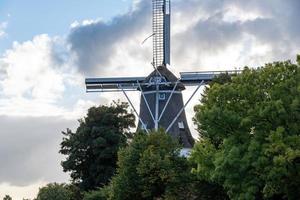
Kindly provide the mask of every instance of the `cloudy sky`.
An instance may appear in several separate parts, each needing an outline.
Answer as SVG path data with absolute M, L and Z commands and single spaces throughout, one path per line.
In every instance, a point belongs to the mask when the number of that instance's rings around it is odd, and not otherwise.
M 84 78 L 99 76 L 143 76 L 151 71 L 151 40 L 141 46 L 142 41 L 151 34 L 151 0 L 53 0 L 49 1 L 27 0 L 0 0 L 0 200 L 5 194 L 9 194 L 17 200 L 34 197 L 39 187 L 49 182 L 68 182 L 69 176 L 63 173 L 59 163 L 63 158 L 58 152 L 61 139 L 61 131 L 67 128 L 75 129 L 78 124 L 77 119 L 83 117 L 87 108 L 93 105 L 107 104 L 114 99 L 123 98 L 122 95 L 108 94 L 85 94 Z M 282 60 L 293 60 L 300 51 L 300 0 L 293 0 L 172 0 L 172 55 L 171 70 L 175 73 L 182 71 L 219 70 L 242 68 L 246 66 L 257 67 L 267 62 Z M 191 109 L 200 97 L 200 92 L 187 109 L 189 122 L 193 114 Z M 138 105 L 138 94 L 132 93 L 132 100 Z M 192 90 L 184 92 L 185 100 Z

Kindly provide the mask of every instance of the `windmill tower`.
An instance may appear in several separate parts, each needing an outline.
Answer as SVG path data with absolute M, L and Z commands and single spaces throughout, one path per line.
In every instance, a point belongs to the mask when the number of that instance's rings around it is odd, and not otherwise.
M 152 21 L 153 31 L 153 59 L 152 63 L 154 70 L 151 74 L 145 77 L 131 77 L 109 78 L 90 78 L 86 79 L 86 86 L 87 92 L 123 92 L 123 93 L 132 107 L 139 120 L 138 127 L 148 132 L 154 129 L 164 128 L 172 137 L 178 139 L 184 148 L 190 148 L 194 145 L 194 140 L 192 136 L 186 119 L 185 108 L 201 86 L 205 85 L 217 75 L 225 72 L 181 72 L 179 78 L 174 75 L 168 68 L 170 65 L 170 35 L 171 9 L 170 0 L 152 0 L 153 22 Z M 140 110 L 139 114 L 127 94 L 131 91 L 138 91 L 141 93 Z M 186 103 L 183 102 L 182 91 L 189 86 L 197 86 L 193 94 Z M 230 74 L 235 72 L 226 72 Z

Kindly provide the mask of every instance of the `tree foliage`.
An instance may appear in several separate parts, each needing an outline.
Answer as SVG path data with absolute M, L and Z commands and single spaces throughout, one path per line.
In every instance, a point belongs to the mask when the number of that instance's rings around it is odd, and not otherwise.
M 2 199 L 5 200 L 12 200 L 12 198 L 8 195 L 4 195 L 6 196 Z
M 109 196 L 109 187 L 107 186 L 105 186 L 97 190 L 91 191 L 85 193 L 84 196 L 83 200 L 107 200 Z
M 65 184 L 51 183 L 46 186 L 41 188 L 40 187 L 36 200 L 71 200 L 71 193 L 68 189 Z
M 232 199 L 242 199 L 249 200 L 263 198 L 267 199 L 276 197 L 292 199 L 297 199 L 300 195 L 300 88 L 300 57 L 298 57 L 298 64 L 293 64 L 289 61 L 272 63 L 258 69 L 245 69 L 243 73 L 221 83 L 216 82 L 206 89 L 200 104 L 195 107 L 196 115 L 194 119 L 198 126 L 198 130 L 203 140 L 194 147 L 191 159 L 198 164 L 196 171 L 199 178 L 222 185 Z
M 93 107 L 88 110 L 87 116 L 79 121 L 80 124 L 75 133 L 68 129 L 66 132 L 63 132 L 64 136 L 61 146 L 60 154 L 61 153 L 67 156 L 66 160 L 61 163 L 65 172 L 71 172 L 71 177 L 74 182 L 79 184 L 80 188 L 86 191 L 95 189 L 104 185 L 110 180 L 111 176 L 115 173 L 117 158 L 117 153 L 120 147 L 126 145 L 126 139 L 129 134 L 130 128 L 135 126 L 135 119 L 134 115 L 128 112 L 128 105 L 125 103 L 115 103 L 114 105 L 106 106 Z
M 116 176 L 112 180 L 110 186 L 110 194 L 109 199 L 115 200 L 148 199 L 191 199 L 189 187 L 190 183 L 190 169 L 187 160 L 184 158 L 179 156 L 179 144 L 163 131 L 158 132 L 154 132 L 148 135 L 141 133 L 137 134 L 130 145 L 119 152 L 118 168 Z
M 81 190 L 77 185 L 73 184 L 68 184 L 65 186 L 66 188 L 70 193 L 70 199 L 73 200 L 82 200 L 83 198 L 83 191 L 81 191 Z

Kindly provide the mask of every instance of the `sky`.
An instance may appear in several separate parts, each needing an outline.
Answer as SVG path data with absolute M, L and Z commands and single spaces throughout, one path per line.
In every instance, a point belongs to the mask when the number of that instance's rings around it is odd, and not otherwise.
M 0 171 L 0 200 L 7 193 L 16 200 L 35 197 L 39 187 L 51 182 L 69 182 L 69 175 L 63 172 L 60 163 L 64 158 L 58 153 L 62 136 L 61 131 L 68 129 L 76 130 L 78 119 L 84 117 L 88 108 L 95 105 L 106 104 L 118 99 L 125 100 L 121 94 L 85 94 L 84 77 L 127 76 L 144 76 L 151 72 L 151 59 L 152 54 L 151 41 L 141 44 L 144 39 L 151 35 L 151 0 L 53 0 L 49 1 L 27 0 L 0 0 Z M 172 44 L 170 70 L 177 74 L 182 71 L 220 70 L 241 69 L 245 66 L 260 67 L 266 63 L 283 60 L 294 60 L 299 53 L 300 41 L 300 0 L 249 0 L 245 1 L 235 0 L 172 0 Z M 193 107 L 201 97 L 201 90 L 186 109 L 188 119 L 193 135 L 198 137 L 192 122 Z M 137 108 L 139 106 L 139 93 L 133 93 L 129 95 Z M 185 101 L 193 91 L 193 87 L 184 92 Z

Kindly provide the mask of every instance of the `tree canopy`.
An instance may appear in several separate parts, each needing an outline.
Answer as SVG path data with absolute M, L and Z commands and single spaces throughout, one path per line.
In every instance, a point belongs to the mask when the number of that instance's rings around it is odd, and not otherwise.
M 103 186 L 105 187 L 100 188 L 97 190 L 86 192 L 84 195 L 83 200 L 107 200 L 109 196 L 109 187 L 107 186 Z
M 213 83 L 205 92 L 200 104 L 195 107 L 196 114 L 194 119 L 202 139 L 194 148 L 191 159 L 199 165 L 195 170 L 199 178 L 219 184 L 224 187 L 231 199 L 240 199 L 251 200 L 265 198 L 297 199 L 300 195 L 300 92 L 300 57 L 297 57 L 298 64 L 294 64 L 289 61 L 272 63 L 258 69 L 251 69 L 245 68 L 242 73 L 229 79 Z
M 115 200 L 148 199 L 190 199 L 189 187 L 190 177 L 190 169 L 186 159 L 179 156 L 179 144 L 163 131 L 150 133 L 149 135 L 143 133 L 139 133 L 134 138 L 131 144 L 127 147 L 122 149 L 119 153 L 118 168 L 116 176 L 113 178 L 109 187 L 111 191 L 109 199 Z
M 61 146 L 60 153 L 67 156 L 65 161 L 61 162 L 65 172 L 71 172 L 71 177 L 74 183 L 78 184 L 81 189 L 85 191 L 92 190 L 107 184 L 110 179 L 115 172 L 116 168 L 117 156 L 118 149 L 126 144 L 127 138 L 130 134 L 130 128 L 135 127 L 135 116 L 131 113 L 128 112 L 128 105 L 125 103 L 116 103 L 110 106 L 105 106 L 93 107 L 88 110 L 87 116 L 80 120 L 79 121 L 80 124 L 75 133 L 68 129 L 66 132 L 63 132 L 64 136 Z
M 12 198 L 8 195 L 4 195 L 6 196 L 2 199 L 5 200 L 12 200 Z
M 36 200 L 71 200 L 71 193 L 65 184 L 51 183 L 44 187 L 40 188 L 37 196 Z

